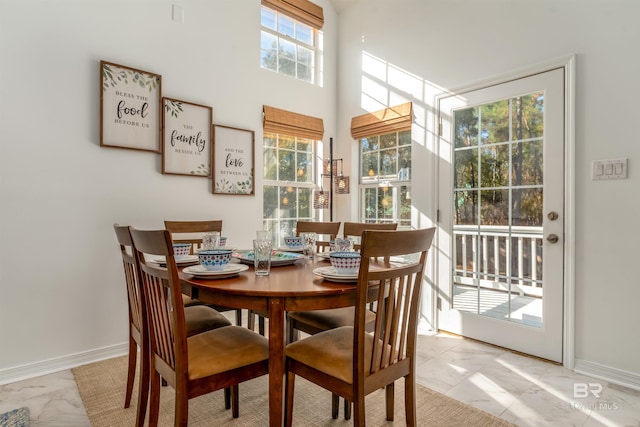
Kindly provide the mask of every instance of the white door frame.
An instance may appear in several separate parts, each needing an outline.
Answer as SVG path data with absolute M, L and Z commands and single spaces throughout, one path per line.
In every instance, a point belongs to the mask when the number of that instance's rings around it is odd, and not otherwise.
M 434 100 L 434 108 L 438 107 L 440 98 L 449 97 L 458 93 L 471 91 L 525 77 L 560 67 L 564 67 L 565 89 L 565 109 L 564 113 L 565 127 L 565 146 L 564 183 L 566 192 L 564 206 L 565 221 L 564 226 L 564 260 L 565 258 L 563 305 L 563 365 L 569 369 L 573 369 L 575 358 L 575 56 L 569 56 L 543 63 L 511 73 L 503 75 L 465 87 L 437 95 Z M 438 329 L 438 311 L 437 307 L 438 291 L 438 286 L 431 286 L 432 296 L 431 317 L 434 321 L 435 328 Z M 437 114 L 434 114 L 433 129 L 438 129 Z M 450 249 L 440 247 L 437 239 L 434 243 L 438 251 Z M 439 174 L 437 165 L 433 175 L 438 178 Z M 439 147 L 439 138 L 437 135 L 435 147 Z M 440 194 L 435 194 L 435 200 L 439 200 Z M 436 192 L 439 192 L 440 185 L 436 185 Z M 436 259 L 433 267 L 438 270 Z M 438 277 L 437 271 L 433 277 Z

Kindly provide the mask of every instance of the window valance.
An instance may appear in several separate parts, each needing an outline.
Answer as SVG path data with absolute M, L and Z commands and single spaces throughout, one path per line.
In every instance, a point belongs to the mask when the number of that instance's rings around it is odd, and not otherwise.
M 354 117 L 351 122 L 351 134 L 354 139 L 358 139 L 375 135 L 380 135 L 388 133 L 401 131 L 410 130 L 413 119 L 412 110 L 412 103 L 410 102 Z
M 263 6 L 268 7 L 291 17 L 318 30 L 322 28 L 324 23 L 323 8 L 315 4 L 308 0 L 262 0 L 261 2 Z
M 303 138 L 308 138 L 316 140 L 322 140 L 324 133 L 324 127 L 322 119 L 287 111 L 264 105 L 263 108 L 263 128 L 264 132 L 271 132 L 291 136 Z

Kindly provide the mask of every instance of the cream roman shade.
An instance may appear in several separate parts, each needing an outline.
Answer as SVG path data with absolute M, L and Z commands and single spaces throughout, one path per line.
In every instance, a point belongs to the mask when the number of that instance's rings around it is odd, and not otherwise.
M 297 20 L 318 30 L 319 30 L 324 26 L 323 8 L 307 0 L 262 0 L 261 4 L 266 7 L 273 9 Z
M 392 107 L 358 116 L 352 118 L 351 125 L 351 134 L 354 139 L 360 139 L 366 137 L 407 130 L 410 130 L 413 119 L 412 110 L 412 103 L 409 102 Z
M 324 130 L 323 120 L 321 119 L 263 105 L 263 128 L 264 132 L 270 132 L 285 135 L 303 138 L 307 138 L 317 140 L 323 140 Z

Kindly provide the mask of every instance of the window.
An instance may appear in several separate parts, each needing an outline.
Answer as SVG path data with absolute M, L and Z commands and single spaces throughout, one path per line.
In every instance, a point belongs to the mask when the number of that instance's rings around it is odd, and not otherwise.
M 261 38 L 260 61 L 261 67 L 299 79 L 309 83 L 321 85 L 322 43 L 322 32 L 315 28 L 281 11 L 269 7 L 261 6 Z
M 360 187 L 359 222 L 397 222 L 399 228 L 409 228 L 411 224 L 411 127 L 413 119 L 411 102 L 351 118 L 351 136 L 359 140 L 360 156 L 360 166 L 359 181 Z
M 314 166 L 315 152 L 315 141 L 311 139 L 286 136 L 272 133 L 264 133 L 264 191 L 263 210 L 264 228 L 271 231 L 274 242 L 279 246 L 283 245 L 284 237 L 293 234 L 298 220 L 314 220 L 313 199 L 313 192 L 315 188 L 315 170 Z
M 283 246 L 285 236 L 292 235 L 298 220 L 314 220 L 315 214 L 313 207 L 313 192 L 316 187 L 316 165 L 321 164 L 321 159 L 316 157 L 316 141 L 322 140 L 324 132 L 323 120 L 321 119 L 271 107 L 264 105 L 263 109 L 264 119 L 263 175 L 264 181 L 263 218 L 264 228 L 271 231 L 274 244 Z
M 360 207 L 359 222 L 398 222 L 398 227 L 410 227 L 411 223 L 411 132 L 409 130 L 361 138 L 360 143 Z

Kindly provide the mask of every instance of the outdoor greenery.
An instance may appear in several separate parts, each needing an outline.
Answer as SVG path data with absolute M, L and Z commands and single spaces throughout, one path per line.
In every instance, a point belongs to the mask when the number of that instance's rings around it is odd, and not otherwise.
M 294 233 L 295 225 L 298 220 L 313 220 L 314 215 L 313 206 L 314 172 L 315 140 L 286 136 L 270 133 L 264 133 L 264 167 L 263 174 L 265 180 L 263 200 L 263 216 L 265 229 L 270 230 L 276 243 L 281 244 L 284 237 Z
M 411 218 L 410 182 L 411 176 L 411 131 L 407 130 L 362 138 L 360 142 L 360 162 L 361 202 L 361 221 L 372 222 L 398 222 L 400 226 L 410 226 Z
M 314 29 L 287 16 L 262 6 L 261 21 L 262 29 L 261 34 L 261 67 L 267 69 L 291 76 L 310 83 L 314 83 L 314 48 Z
M 534 93 L 518 97 L 456 111 L 454 117 L 454 225 L 501 225 L 542 226 L 543 146 L 543 128 L 544 98 L 542 93 Z

